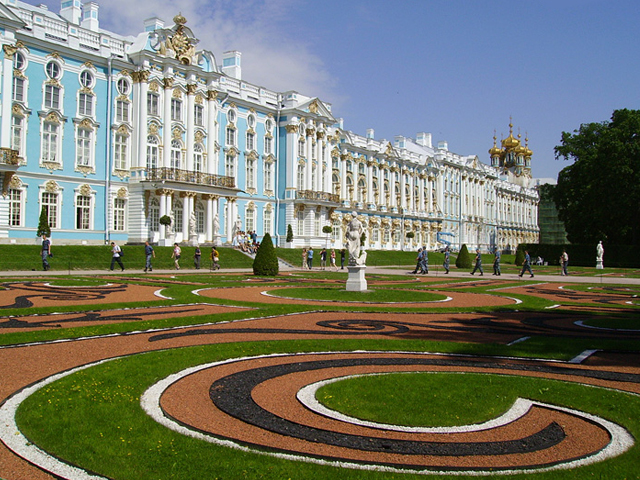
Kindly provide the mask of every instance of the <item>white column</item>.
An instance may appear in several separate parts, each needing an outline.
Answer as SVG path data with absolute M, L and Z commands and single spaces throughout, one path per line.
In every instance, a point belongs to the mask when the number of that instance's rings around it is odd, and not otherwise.
M 218 139 L 218 129 L 216 124 L 217 108 L 217 92 L 213 90 L 209 90 L 207 94 L 207 158 L 206 173 L 211 174 L 219 174 L 218 169 L 218 154 L 216 151 L 216 142 Z
M 171 154 L 171 141 L 172 137 L 171 126 L 171 109 L 172 89 L 173 81 L 169 78 L 164 78 L 163 113 L 163 150 L 162 167 L 169 168 L 171 164 L 170 158 Z
M 149 72 L 141 71 L 136 79 L 138 82 L 138 88 L 134 90 L 134 96 L 137 91 L 137 98 L 134 98 L 133 104 L 138 106 L 133 110 L 138 110 L 133 112 L 138 118 L 136 119 L 137 129 L 136 127 L 138 144 L 137 153 L 134 158 L 135 164 L 139 167 L 145 168 L 146 164 L 147 114 L 146 100 L 148 89 L 148 85 L 147 80 Z
M 187 123 L 186 142 L 186 170 L 190 171 L 194 171 L 194 121 L 195 123 L 194 114 L 196 84 L 187 84 L 187 102 L 186 114 L 187 118 L 186 125 Z
M 373 189 L 373 163 L 370 161 L 367 166 L 367 198 L 366 200 L 368 204 L 373 204 L 375 200 Z M 381 186 L 380 184 L 379 182 L 379 186 Z
M 11 122 L 12 97 L 13 93 L 12 89 L 13 83 L 13 64 L 14 48 L 9 45 L 4 45 L 4 58 L 2 62 L 2 83 L 1 81 L 2 115 L 3 121 L 1 122 L 0 139 L 0 146 L 4 148 L 11 148 Z

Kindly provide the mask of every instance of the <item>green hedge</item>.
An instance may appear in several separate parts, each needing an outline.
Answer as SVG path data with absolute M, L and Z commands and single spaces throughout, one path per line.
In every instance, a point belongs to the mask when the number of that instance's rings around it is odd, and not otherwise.
M 596 245 L 591 245 L 569 244 L 564 245 L 550 244 L 520 244 L 518 250 L 528 250 L 531 256 L 532 262 L 539 256 L 543 258 L 549 265 L 559 265 L 559 260 L 563 250 L 566 249 L 569 259 L 569 265 L 588 267 L 596 267 Z M 614 268 L 636 268 L 640 267 L 640 254 L 638 246 L 626 245 L 608 245 L 604 244 L 604 266 Z

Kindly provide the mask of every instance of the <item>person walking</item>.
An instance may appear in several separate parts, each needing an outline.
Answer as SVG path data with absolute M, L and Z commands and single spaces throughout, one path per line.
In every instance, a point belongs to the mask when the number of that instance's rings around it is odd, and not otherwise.
M 331 250 L 330 259 L 330 264 L 334 269 L 336 272 L 338 269 L 338 268 L 336 264 L 336 254 L 334 249 Z
M 523 265 L 520 275 L 519 273 L 519 277 L 522 277 L 525 271 L 528 271 L 530 274 L 530 278 L 534 278 L 534 274 L 531 268 L 531 259 L 528 251 L 526 249 L 525 252 L 525 256 Z
M 494 257 L 493 268 L 494 272 L 493 275 L 501 276 L 500 260 L 501 262 L 501 254 L 500 250 L 496 247 L 494 250 Z
M 346 251 L 343 247 L 340 252 L 341 264 L 341 269 L 344 269 L 345 258 L 346 254 Z
M 174 247 L 172 255 L 173 260 L 174 258 L 174 263 L 176 270 L 180 270 L 179 262 L 181 255 L 181 249 L 177 243 L 178 242 L 174 243 Z
M 427 247 L 423 245 L 422 251 L 422 255 L 420 258 L 420 273 L 424 274 L 428 274 L 429 273 L 428 268 L 428 254 Z
M 51 243 L 50 239 L 48 239 L 46 234 L 42 235 L 41 255 L 43 270 L 46 271 L 50 270 L 50 265 L 47 259 L 52 256 L 51 249 Z
M 470 275 L 474 275 L 474 274 L 478 269 L 480 272 L 480 276 L 483 276 L 482 259 L 479 248 L 476 249 L 475 265 Z
M 220 269 L 219 260 L 219 253 L 215 247 L 212 247 L 212 252 L 211 250 L 210 258 L 212 262 L 212 270 L 218 270 Z
M 445 246 L 444 256 L 444 260 L 443 267 L 445 270 L 445 274 L 449 274 L 450 268 L 450 253 L 449 246 Z
M 422 249 L 421 246 L 418 250 L 416 260 L 416 265 L 414 269 L 415 270 L 410 273 L 414 274 L 417 274 L 419 271 L 421 266 L 422 254 Z
M 568 264 L 569 258 L 567 253 L 564 249 L 560 258 L 560 261 L 562 269 L 561 275 L 566 276 L 568 276 Z
M 114 269 L 115 262 L 117 262 L 121 268 L 121 271 L 124 271 L 124 266 L 121 258 L 122 256 L 122 251 L 120 247 L 114 242 L 112 240 L 111 244 L 112 250 L 112 257 L 110 266 L 110 270 L 113 271 Z
M 313 258 L 314 254 L 313 249 L 312 247 L 309 247 L 309 249 L 307 252 L 307 257 L 308 269 L 311 270 L 313 265 Z
M 145 243 L 145 258 L 146 260 L 144 272 L 147 273 L 147 271 L 152 271 L 152 267 L 151 260 L 153 258 L 155 258 L 155 252 L 153 248 L 147 240 Z
M 197 245 L 196 244 L 194 255 L 194 263 L 195 269 L 200 269 L 201 255 L 201 251 L 199 246 Z
M 320 253 L 321 268 L 322 270 L 326 270 L 326 263 L 327 253 L 325 248 L 323 248 Z

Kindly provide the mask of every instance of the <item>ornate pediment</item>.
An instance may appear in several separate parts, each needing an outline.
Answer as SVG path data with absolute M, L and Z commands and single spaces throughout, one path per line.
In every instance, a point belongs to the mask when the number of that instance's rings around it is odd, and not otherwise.
M 180 14 L 174 17 L 175 25 L 169 29 L 159 29 L 151 33 L 151 46 L 161 55 L 176 59 L 181 63 L 185 65 L 191 65 L 197 62 L 196 57 L 196 45 L 199 41 L 193 34 L 190 28 L 186 27 L 187 19 Z

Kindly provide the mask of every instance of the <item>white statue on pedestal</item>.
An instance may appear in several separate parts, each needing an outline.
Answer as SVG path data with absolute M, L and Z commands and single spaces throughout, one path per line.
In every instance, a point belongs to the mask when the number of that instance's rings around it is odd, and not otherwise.
M 598 269 L 602 269 L 604 268 L 603 263 L 604 247 L 603 249 L 602 241 L 599 241 L 599 243 L 596 248 L 597 253 L 596 262 L 596 268 Z
M 196 229 L 196 217 L 193 211 L 190 215 L 189 220 L 189 232 L 191 236 L 195 235 L 197 234 Z
M 349 255 L 349 265 L 357 265 L 360 255 L 361 238 L 363 231 L 363 224 L 357 219 L 357 214 L 354 210 L 352 213 L 352 219 L 348 225 L 346 236 Z
M 218 216 L 217 212 L 213 220 L 213 233 L 214 235 L 218 234 L 220 226 L 219 218 L 219 214 Z
M 167 237 L 169 237 L 174 234 L 173 233 L 174 226 L 175 220 L 174 212 L 172 209 L 169 214 L 170 220 L 171 220 L 170 224 L 166 226 L 166 233 Z

